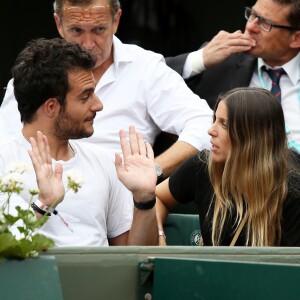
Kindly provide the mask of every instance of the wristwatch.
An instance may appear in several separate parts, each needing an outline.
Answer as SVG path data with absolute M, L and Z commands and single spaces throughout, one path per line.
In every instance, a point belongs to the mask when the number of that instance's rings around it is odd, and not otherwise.
M 155 163 L 156 170 L 157 176 L 157 182 L 160 182 L 163 178 L 163 170 L 161 166 L 159 164 Z

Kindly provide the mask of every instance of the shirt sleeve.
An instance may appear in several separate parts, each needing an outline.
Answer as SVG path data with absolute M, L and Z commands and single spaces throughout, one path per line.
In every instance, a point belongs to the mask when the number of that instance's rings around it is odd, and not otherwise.
M 204 65 L 203 56 L 203 48 L 202 48 L 198 50 L 190 53 L 189 54 L 187 57 L 187 58 L 183 67 L 183 72 L 182 76 L 184 79 L 188 79 L 188 78 L 203 72 L 206 69 Z
M 133 206 L 133 200 L 132 193 L 127 189 L 125 187 L 119 180 L 117 176 L 115 168 L 111 168 L 111 188 L 109 210 L 107 220 L 107 234 L 108 238 L 113 238 L 118 236 L 130 230 L 132 224 L 134 207 Z
M 148 111 L 153 120 L 161 130 L 167 132 L 175 134 L 179 136 L 178 140 L 183 141 L 195 147 L 196 149 L 201 150 L 209 148 L 209 136 L 207 132 L 211 125 L 212 117 L 212 111 L 209 107 L 206 101 L 195 94 L 189 89 L 181 76 L 165 64 L 164 60 L 154 57 L 148 62 L 148 67 L 145 71 L 144 77 L 145 89 L 144 96 L 147 100 Z
M 198 180 L 198 176 L 195 175 L 199 172 L 199 162 L 200 164 L 199 153 L 190 158 L 184 163 L 181 166 L 169 179 L 169 188 L 171 193 L 175 200 L 181 203 L 185 204 L 194 200 L 196 196 L 196 187 Z

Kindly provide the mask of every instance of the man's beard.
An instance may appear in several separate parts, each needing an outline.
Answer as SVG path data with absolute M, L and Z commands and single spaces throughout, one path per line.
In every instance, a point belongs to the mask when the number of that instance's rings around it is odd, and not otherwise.
M 93 133 L 93 131 L 91 132 L 86 131 L 84 127 L 80 125 L 83 124 L 77 120 L 72 118 L 69 114 L 62 109 L 59 113 L 59 114 L 55 121 L 54 126 L 54 130 L 55 136 L 56 136 L 63 139 L 80 139 L 90 137 Z

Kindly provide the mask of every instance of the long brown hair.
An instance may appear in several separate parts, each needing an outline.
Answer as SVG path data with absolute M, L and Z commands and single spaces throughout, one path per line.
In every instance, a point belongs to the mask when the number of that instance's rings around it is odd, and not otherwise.
M 212 227 L 212 237 L 213 245 L 219 245 L 221 240 L 224 226 L 228 217 L 236 211 L 235 227 L 237 228 L 246 212 L 248 216 L 246 228 L 246 245 L 259 246 L 272 246 L 280 244 L 282 207 L 287 193 L 288 157 L 288 152 L 283 111 L 280 104 L 272 94 L 264 89 L 254 88 L 238 88 L 221 95 L 217 101 L 214 112 L 217 110 L 219 102 L 223 101 L 226 105 L 228 114 L 228 133 L 230 144 L 230 149 L 228 157 L 225 163 L 216 163 L 209 158 L 209 173 L 215 194 L 214 198 L 215 202 Z

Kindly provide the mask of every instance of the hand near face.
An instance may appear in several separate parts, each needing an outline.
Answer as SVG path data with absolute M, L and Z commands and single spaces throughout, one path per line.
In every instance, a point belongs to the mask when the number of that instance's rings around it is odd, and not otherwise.
M 154 197 L 157 178 L 154 160 L 154 154 L 152 148 L 148 142 L 145 142 L 141 134 L 136 132 L 134 126 L 129 126 L 129 142 L 123 129 L 119 134 L 123 157 L 123 161 L 120 155 L 116 153 L 115 165 L 117 171 L 118 177 L 125 187 L 133 193 L 133 197 L 136 201 L 141 202 L 150 200 Z
M 64 196 L 65 190 L 62 179 L 62 175 L 63 171 L 61 164 L 56 164 L 53 171 L 52 164 L 52 159 L 50 153 L 50 149 L 47 137 L 39 131 L 37 133 L 37 139 L 30 137 L 30 141 L 32 148 L 28 151 L 36 174 L 37 182 L 40 193 L 39 194 L 39 200 L 48 206 L 52 206 L 55 207 L 58 203 L 62 201 Z
M 244 34 L 239 30 L 233 33 L 229 33 L 225 31 L 221 31 L 204 47 L 203 52 L 203 59 L 205 67 L 207 68 L 211 67 L 220 63 L 233 54 L 236 53 L 248 51 L 255 46 L 256 42 L 248 35 Z

